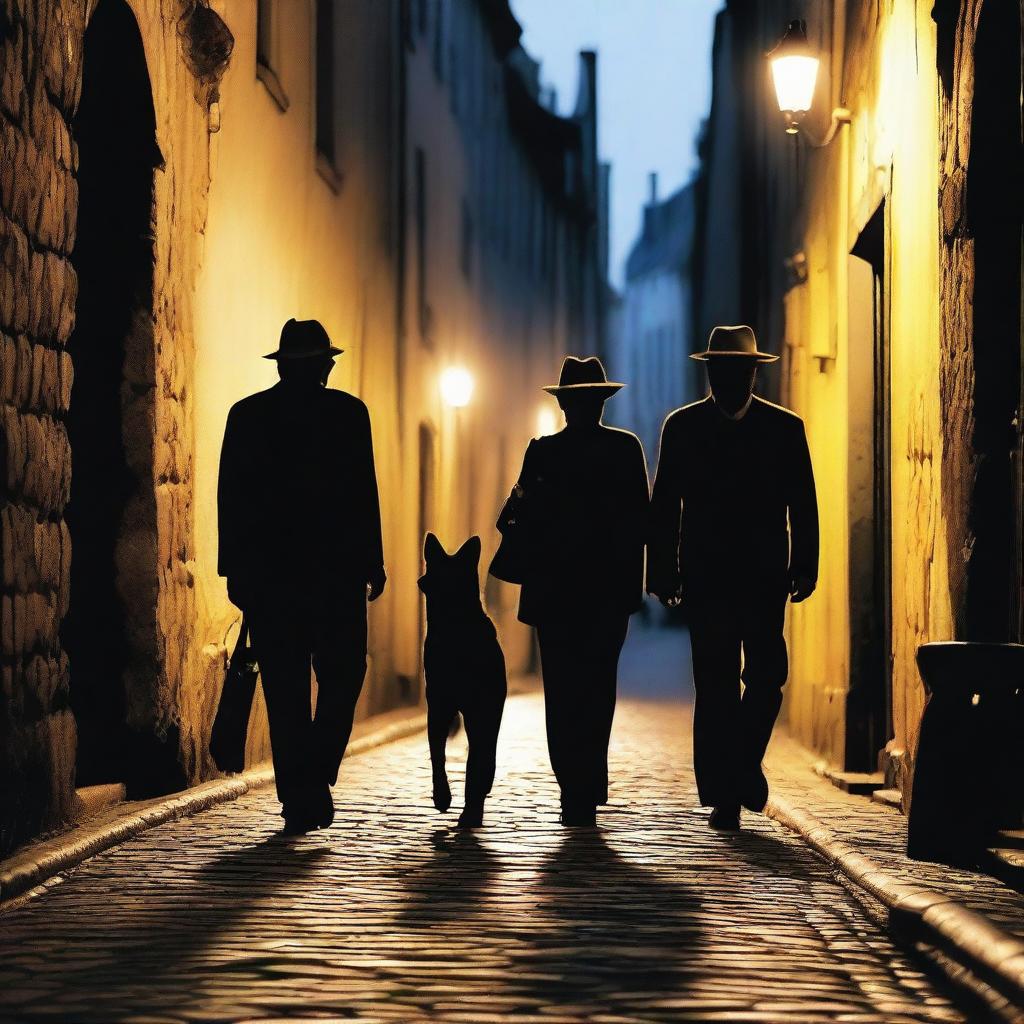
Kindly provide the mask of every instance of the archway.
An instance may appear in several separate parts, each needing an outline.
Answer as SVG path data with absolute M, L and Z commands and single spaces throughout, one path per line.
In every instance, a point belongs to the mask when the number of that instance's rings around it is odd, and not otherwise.
M 61 633 L 71 664 L 70 700 L 79 730 L 77 785 L 131 781 L 127 680 L 138 663 L 155 653 L 156 617 L 155 499 L 152 476 L 154 369 L 152 334 L 154 246 L 153 235 L 153 170 L 160 162 L 150 82 L 139 28 L 125 0 L 100 0 L 84 36 L 82 98 L 72 127 L 79 153 L 79 202 L 76 245 L 71 259 L 78 275 L 76 325 L 68 346 L 75 374 L 67 425 L 72 452 L 72 486 L 66 516 L 72 539 L 70 605 Z

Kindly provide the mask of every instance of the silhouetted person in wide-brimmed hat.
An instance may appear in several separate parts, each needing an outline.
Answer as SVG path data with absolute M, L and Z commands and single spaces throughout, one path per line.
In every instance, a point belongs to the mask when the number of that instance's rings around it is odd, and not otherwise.
M 276 360 L 281 380 L 269 389 L 237 402 L 229 412 L 222 450 L 218 494 L 220 575 L 227 577 L 229 597 L 245 614 L 259 666 L 268 713 L 277 790 L 287 831 L 295 834 L 331 824 L 334 812 L 330 792 L 346 747 L 366 668 L 367 601 L 377 598 L 385 587 L 378 495 L 368 411 L 361 399 L 325 386 L 338 354 L 320 322 L 291 320 L 283 326 L 279 348 L 265 357 Z M 310 664 L 319 682 L 315 716 L 311 715 Z
M 769 789 L 761 765 L 781 703 L 789 666 L 783 630 L 787 598 L 800 603 L 815 590 L 818 567 L 818 519 L 812 466 L 802 420 L 793 413 L 753 395 L 757 367 L 778 357 L 759 351 L 753 331 L 745 326 L 714 328 L 706 351 L 693 357 L 707 363 L 711 395 L 672 413 L 664 423 L 652 501 L 647 590 L 671 606 L 683 601 L 689 618 L 696 699 L 694 714 L 694 758 L 700 801 L 714 808 L 710 821 L 714 828 L 738 829 L 740 807 L 763 811 Z
M 566 357 L 558 384 L 543 388 L 556 398 L 567 419 L 563 431 L 530 442 L 518 483 L 525 552 L 519 619 L 536 627 L 542 663 L 548 745 L 552 766 L 561 790 L 562 821 L 566 826 L 594 825 L 597 806 L 608 802 L 608 747 L 616 699 L 617 667 L 630 616 L 642 606 L 644 535 L 649 497 L 645 458 L 639 439 L 631 433 L 602 425 L 603 403 L 624 385 L 609 382 L 598 358 L 579 359 Z

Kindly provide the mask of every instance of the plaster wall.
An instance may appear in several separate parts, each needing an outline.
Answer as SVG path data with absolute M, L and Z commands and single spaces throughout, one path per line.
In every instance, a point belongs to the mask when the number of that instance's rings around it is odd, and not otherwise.
M 892 673 L 890 754 L 898 782 L 908 769 L 924 697 L 913 660 L 919 643 L 952 635 L 940 490 L 943 435 L 939 401 L 939 258 L 937 209 L 938 85 L 935 67 L 935 27 L 926 9 L 906 1 L 853 15 L 842 62 L 843 104 L 853 110 L 853 121 L 826 150 L 810 153 L 804 199 L 807 280 L 786 296 L 788 354 L 785 387 L 789 402 L 806 420 L 817 479 L 822 528 L 821 584 L 815 598 L 790 612 L 792 668 L 787 713 L 799 737 L 840 765 L 845 760 L 846 691 L 858 681 L 850 679 L 850 591 L 848 470 L 851 444 L 864 444 L 866 439 L 847 430 L 859 411 L 850 407 L 847 258 L 871 215 L 885 202 L 883 295 L 891 362 L 890 392 Z M 817 110 L 829 109 L 839 101 L 818 88 Z

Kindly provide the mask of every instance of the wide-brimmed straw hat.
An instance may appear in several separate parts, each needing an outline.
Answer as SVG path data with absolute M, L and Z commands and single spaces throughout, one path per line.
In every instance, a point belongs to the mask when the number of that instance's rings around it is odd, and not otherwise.
M 581 358 L 566 356 L 561 368 L 558 384 L 545 386 L 543 390 L 555 396 L 564 393 L 586 391 L 604 393 L 605 397 L 609 397 L 623 387 L 623 383 L 609 382 L 605 369 L 600 359 L 596 357 Z
M 749 359 L 762 363 L 775 362 L 780 357 L 759 350 L 754 332 L 749 326 L 742 325 L 734 326 L 716 326 L 711 332 L 705 352 L 691 354 L 692 359 L 703 361 L 719 357 Z
M 332 345 L 328 333 L 318 320 L 307 320 L 299 321 L 293 318 L 285 323 L 281 331 L 279 347 L 276 351 L 266 354 L 264 358 L 273 360 L 310 358 L 329 355 L 334 356 L 339 355 L 344 351 Z

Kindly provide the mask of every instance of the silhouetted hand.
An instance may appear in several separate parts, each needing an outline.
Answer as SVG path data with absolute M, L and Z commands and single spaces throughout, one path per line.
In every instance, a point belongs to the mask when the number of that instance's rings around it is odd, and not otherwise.
M 810 596 L 816 588 L 816 581 L 804 576 L 797 575 L 791 579 L 789 591 L 791 596 L 792 603 L 800 603 Z
M 367 584 L 367 595 L 368 601 L 373 602 L 383 593 L 386 585 L 386 574 L 382 568 L 372 574 Z

